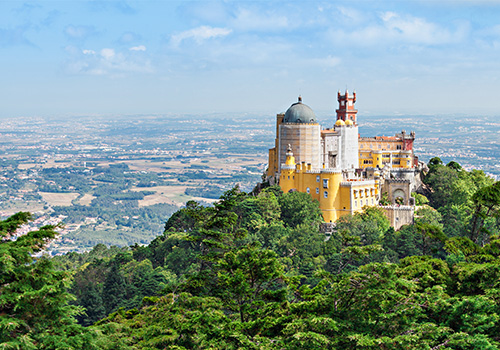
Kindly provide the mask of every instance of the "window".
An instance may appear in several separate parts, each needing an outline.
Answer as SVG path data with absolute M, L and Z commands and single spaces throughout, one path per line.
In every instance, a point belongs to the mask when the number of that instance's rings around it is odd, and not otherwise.
M 374 199 L 372 197 L 371 202 L 372 206 L 374 203 Z
M 320 177 L 319 174 L 316 178 L 316 182 L 319 182 L 320 181 Z
M 360 200 L 360 206 L 363 206 L 363 200 Z
M 324 198 L 328 198 L 328 191 L 324 191 Z
M 328 188 L 328 179 L 323 179 L 323 188 Z
M 290 180 L 290 176 L 288 176 L 288 180 Z
M 397 145 L 396 149 L 399 150 L 403 149 L 402 148 L 401 145 Z
M 309 195 L 310 192 L 310 188 L 308 187 L 307 186 L 306 191 Z
M 354 206 L 356 209 L 357 205 L 357 201 L 354 202 Z
M 316 194 L 319 194 L 319 188 L 316 188 Z

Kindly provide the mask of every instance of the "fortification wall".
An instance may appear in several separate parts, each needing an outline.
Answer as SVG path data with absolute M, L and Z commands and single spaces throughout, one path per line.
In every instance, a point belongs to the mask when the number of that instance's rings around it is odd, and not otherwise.
M 382 206 L 381 208 L 383 209 L 386 216 L 389 220 L 391 225 L 396 231 L 400 229 L 403 225 L 413 224 L 414 220 L 414 206 Z

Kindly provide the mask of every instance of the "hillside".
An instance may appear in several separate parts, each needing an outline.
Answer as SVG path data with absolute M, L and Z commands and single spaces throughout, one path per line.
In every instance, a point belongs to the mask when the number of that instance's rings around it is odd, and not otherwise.
M 284 194 L 276 187 L 269 187 L 256 194 L 247 194 L 235 188 L 227 192 L 210 208 L 190 201 L 167 221 L 164 234 L 145 246 L 135 245 L 129 249 L 109 248 L 99 245 L 87 253 L 33 260 L 31 253 L 39 251 L 55 234 L 52 227 L 45 227 L 13 241 L 2 240 L 1 322 L 0 335 L 5 347 L 52 349 L 61 348 L 110 349 L 333 349 L 494 349 L 500 346 L 498 288 L 500 273 L 500 185 L 479 171 L 466 172 L 456 163 L 443 164 L 437 157 L 429 162 L 430 170 L 425 179 L 429 204 L 420 206 L 415 223 L 395 232 L 378 208 L 367 208 L 361 213 L 340 220 L 334 233 L 326 239 L 317 227 L 321 219 L 318 205 L 307 194 L 296 192 Z M 29 215 L 18 214 L 0 223 L 4 236 L 29 219 Z M 419 202 L 425 202 L 425 196 L 419 195 Z

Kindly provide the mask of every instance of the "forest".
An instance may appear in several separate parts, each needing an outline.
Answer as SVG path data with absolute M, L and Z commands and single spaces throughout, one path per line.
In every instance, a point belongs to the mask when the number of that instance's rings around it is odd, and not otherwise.
M 46 244 L 56 236 L 55 227 L 46 226 L 11 241 L 8 236 L 32 217 L 29 213 L 18 213 L 0 223 L 0 349 L 351 349 L 499 349 L 500 343 L 500 184 L 479 170 L 465 171 L 456 161 L 445 164 L 438 158 L 431 158 L 422 190 L 415 195 L 418 206 L 414 223 L 395 232 L 379 207 L 365 207 L 363 212 L 340 218 L 331 236 L 320 232 L 321 210 L 308 194 L 297 192 L 283 193 L 278 186 L 265 187 L 247 194 L 234 187 L 209 208 L 191 200 L 166 221 L 164 232 L 149 244 L 122 248 L 97 245 L 89 252 L 50 257 L 41 254 Z

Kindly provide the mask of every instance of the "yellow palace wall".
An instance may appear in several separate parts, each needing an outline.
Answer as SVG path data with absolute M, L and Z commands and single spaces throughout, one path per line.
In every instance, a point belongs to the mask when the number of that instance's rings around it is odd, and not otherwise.
M 334 222 L 342 216 L 362 210 L 363 205 L 375 205 L 377 202 L 378 191 L 373 180 L 363 180 L 343 181 L 343 177 L 341 172 L 328 169 L 311 169 L 311 166 L 304 163 L 300 164 L 295 164 L 295 160 L 293 156 L 287 156 L 287 160 L 281 171 L 280 180 L 280 186 L 285 193 L 293 189 L 302 192 L 309 193 L 314 199 L 318 200 L 325 222 Z
M 359 167 L 362 169 L 370 167 L 377 167 L 382 168 L 385 164 L 390 163 L 392 153 L 392 168 L 411 168 L 412 166 L 411 151 L 407 151 L 403 150 L 403 141 L 401 140 L 391 138 L 383 139 L 373 139 L 361 138 L 359 142 Z
M 370 167 L 377 167 L 381 168 L 385 166 L 385 164 L 390 164 L 392 168 L 402 168 L 404 169 L 412 167 L 412 162 L 411 151 L 398 151 L 394 152 L 369 150 L 359 150 L 359 167 L 362 169 Z

